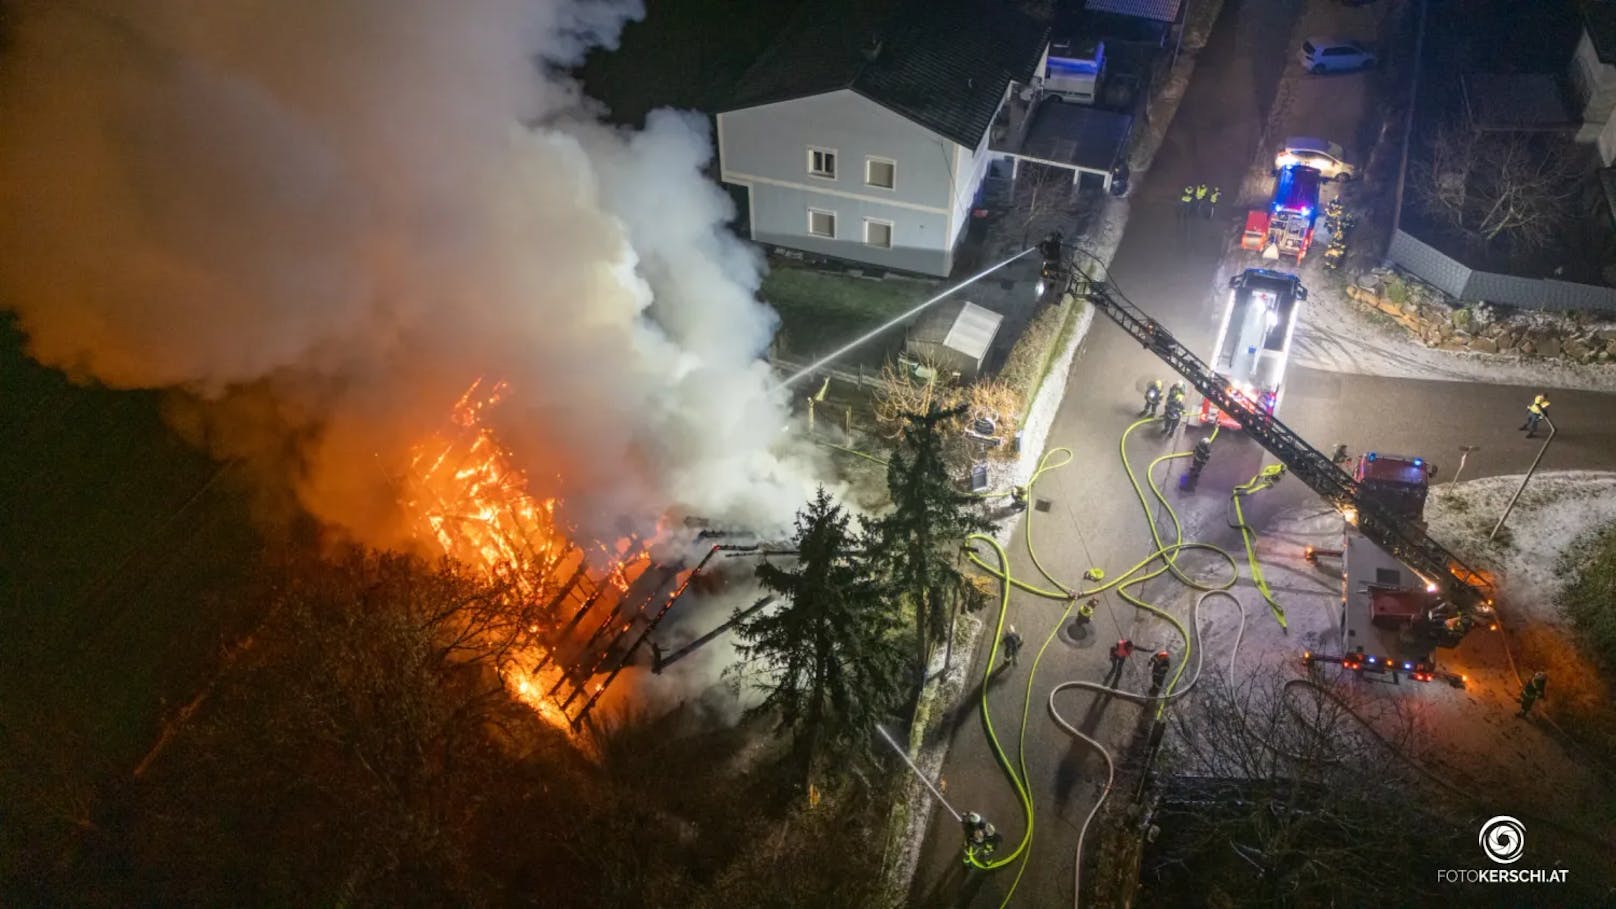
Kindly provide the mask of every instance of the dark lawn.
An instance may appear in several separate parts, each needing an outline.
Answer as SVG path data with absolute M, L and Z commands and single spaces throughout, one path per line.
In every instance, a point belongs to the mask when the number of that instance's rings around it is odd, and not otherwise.
M 6 318 L 0 329 L 0 537 L 0 880 L 19 882 L 16 874 L 57 846 L 74 821 L 89 817 L 97 787 L 129 773 L 155 740 L 164 700 L 174 707 L 194 696 L 217 657 L 221 640 L 235 636 L 249 622 L 240 601 L 230 595 L 253 565 L 262 545 L 250 522 L 238 474 L 196 452 L 163 427 L 154 395 L 81 388 L 26 359 L 19 334 Z
M 917 305 L 937 292 L 938 282 L 901 278 L 873 279 L 771 262 L 771 269 L 763 283 L 762 296 L 781 316 L 780 334 L 784 346 L 794 358 L 820 356 Z M 893 328 L 849 357 L 849 361 L 879 366 L 885 355 L 901 347 L 904 336 L 902 326 Z

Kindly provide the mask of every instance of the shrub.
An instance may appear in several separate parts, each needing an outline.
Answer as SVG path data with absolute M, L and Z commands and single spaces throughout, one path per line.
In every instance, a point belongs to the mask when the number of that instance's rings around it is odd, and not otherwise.
M 1562 574 L 1571 579 L 1561 591 L 1560 606 L 1593 657 L 1608 668 L 1616 668 L 1616 524 L 1610 524 L 1599 531 L 1589 546 L 1579 547 L 1563 556 L 1559 567 Z
M 1401 278 L 1395 275 L 1387 275 L 1384 281 L 1384 296 L 1396 304 L 1401 305 L 1407 302 L 1409 298 L 1409 291 L 1407 286 Z
M 1024 415 L 1069 334 L 1083 303 L 1072 296 L 1059 304 L 1046 307 L 1035 316 L 1010 351 L 999 377 L 1008 388 L 1008 395 L 1016 402 L 1018 414 Z

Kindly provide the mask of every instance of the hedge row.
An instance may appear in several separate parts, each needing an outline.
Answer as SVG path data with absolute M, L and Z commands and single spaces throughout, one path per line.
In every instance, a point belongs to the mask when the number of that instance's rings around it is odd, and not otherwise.
M 1083 304 L 1075 297 L 1067 296 L 1060 303 L 1043 308 L 1032 320 L 1010 351 L 1000 377 L 1015 393 L 1021 415 L 1025 414 L 1045 377 L 1069 335 Z

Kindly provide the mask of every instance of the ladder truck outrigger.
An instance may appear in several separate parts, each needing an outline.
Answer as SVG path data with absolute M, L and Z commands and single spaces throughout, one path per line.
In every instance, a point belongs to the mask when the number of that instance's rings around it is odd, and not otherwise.
M 1490 581 L 1429 536 L 1422 521 L 1425 481 L 1432 471 L 1419 459 L 1392 458 L 1378 468 L 1379 456 L 1364 456 L 1353 473 L 1345 472 L 1336 459 L 1318 450 L 1197 357 L 1166 328 L 1109 287 L 1105 281 L 1092 280 L 1075 268 L 1064 252 L 1058 261 L 1045 259 L 1045 275 L 1059 274 L 1065 294 L 1087 301 L 1184 378 L 1302 482 L 1336 508 L 1346 521 L 1349 544 L 1356 538 L 1415 574 L 1428 597 L 1405 601 L 1398 621 L 1398 662 L 1390 663 L 1391 654 L 1368 653 L 1367 646 L 1336 656 L 1306 652 L 1305 662 L 1334 662 L 1356 671 L 1402 673 L 1419 682 L 1438 678 L 1460 686 L 1464 678 L 1439 670 L 1429 652 L 1437 647 L 1453 647 L 1477 624 L 1494 625 L 1494 590 Z M 1407 464 L 1401 477 L 1396 475 L 1399 464 Z

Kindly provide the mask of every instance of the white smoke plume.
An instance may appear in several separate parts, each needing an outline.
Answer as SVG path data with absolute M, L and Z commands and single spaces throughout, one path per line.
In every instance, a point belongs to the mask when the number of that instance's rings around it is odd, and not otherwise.
M 510 383 L 493 419 L 540 496 L 561 495 L 568 519 L 602 540 L 680 511 L 736 522 L 778 524 L 806 497 L 802 480 L 774 455 L 784 420 L 759 357 L 774 328 L 774 314 L 754 301 L 762 261 L 722 227 L 732 212 L 727 196 L 701 174 L 712 154 L 704 118 L 662 110 L 637 133 L 610 128 L 566 72 L 592 47 L 612 47 L 623 24 L 642 13 L 635 0 L 20 0 L 0 62 L 0 304 L 16 313 L 34 357 L 77 378 L 119 388 L 174 388 L 208 402 L 199 432 L 221 453 L 256 459 L 291 452 L 291 482 L 312 514 L 370 544 L 400 544 L 395 483 L 414 443 L 443 424 L 455 400 L 479 376 Z

